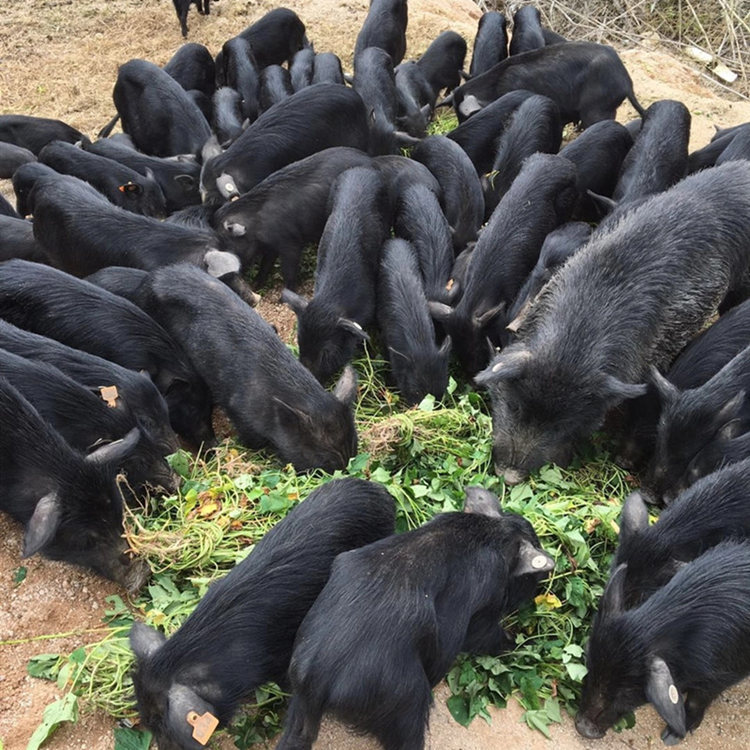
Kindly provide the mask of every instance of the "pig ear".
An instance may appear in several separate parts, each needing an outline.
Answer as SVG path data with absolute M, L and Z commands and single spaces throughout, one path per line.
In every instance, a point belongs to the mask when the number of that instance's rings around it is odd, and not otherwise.
M 138 659 L 146 659 L 150 657 L 166 642 L 166 638 L 163 634 L 141 622 L 136 621 L 132 626 L 129 635 L 130 648 Z
M 631 384 L 623 381 L 610 374 L 605 374 L 604 379 L 603 388 L 606 395 L 611 399 L 618 402 L 623 400 L 635 398 L 644 395 L 647 391 L 649 387 L 645 384 Z
M 465 513 L 472 513 L 497 518 L 502 517 L 499 498 L 491 492 L 479 486 L 469 486 L 464 489 L 466 497 L 463 509 Z
M 474 381 L 477 385 L 486 386 L 502 381 L 512 380 L 522 377 L 532 357 L 531 351 L 525 348 L 515 349 L 511 349 L 501 354 L 484 370 L 474 377 Z
M 446 336 L 438 352 L 440 356 L 447 359 L 449 357 L 452 350 L 452 340 L 450 336 Z
M 648 666 L 648 675 L 645 693 L 648 700 L 667 724 L 672 733 L 681 738 L 685 736 L 687 731 L 684 701 L 682 696 L 674 681 L 670 670 L 664 659 L 654 656 Z
M 360 324 L 353 320 L 348 318 L 340 317 L 337 321 L 337 326 L 342 329 L 354 335 L 364 341 L 369 341 L 370 337 Z
M 356 398 L 357 392 L 357 376 L 354 368 L 349 365 L 344 370 L 334 389 L 333 394 L 336 399 L 345 405 L 350 406 Z
M 511 575 L 516 577 L 528 574 L 536 574 L 542 577 L 554 569 L 555 565 L 554 559 L 542 549 L 532 544 L 525 538 L 520 541 L 518 552 L 518 561 L 511 571 Z
M 195 693 L 192 689 L 178 683 L 173 683 L 167 692 L 169 706 L 168 710 L 167 721 L 170 731 L 178 741 L 180 747 L 197 747 L 196 741 L 205 746 L 219 722 L 215 718 L 215 708 Z M 206 733 L 199 737 L 194 733 L 200 730 L 194 725 L 199 718 L 208 718 L 212 723 Z
M 601 598 L 598 611 L 599 615 L 602 619 L 608 619 L 616 616 L 624 611 L 624 584 L 627 573 L 627 563 L 623 563 L 615 569 L 608 582 Z
M 143 191 L 141 186 L 129 180 L 128 182 L 118 186 L 119 191 L 125 194 L 135 194 L 140 195 Z
M 308 301 L 304 299 L 294 292 L 285 288 L 281 293 L 280 298 L 282 302 L 291 308 L 297 317 L 301 316 L 307 308 Z
M 95 464 L 100 465 L 108 463 L 115 463 L 121 461 L 131 453 L 139 442 L 141 435 L 139 428 L 135 427 L 128 432 L 122 439 L 109 443 L 97 449 L 86 456 L 86 461 Z
M 428 301 L 428 307 L 430 314 L 434 320 L 441 323 L 445 323 L 453 314 L 453 308 L 446 304 L 434 301 Z
M 237 222 L 233 222 L 225 221 L 223 225 L 224 230 L 230 234 L 235 237 L 245 236 L 247 232 L 246 226 L 242 224 Z
M 193 176 L 186 174 L 178 174 L 173 177 L 173 180 L 183 187 L 186 191 L 191 190 L 195 187 L 195 180 Z
M 232 200 L 239 197 L 240 193 L 232 176 L 226 173 L 222 173 L 217 177 L 215 182 L 217 189 L 223 198 L 227 200 Z
M 506 307 L 506 302 L 501 302 L 501 303 L 491 308 L 480 315 L 474 315 L 472 318 L 472 325 L 478 330 L 480 330 L 488 325 L 499 315 L 503 313 Z
M 207 273 L 215 278 L 220 278 L 231 273 L 238 273 L 240 269 L 240 261 L 237 256 L 229 252 L 212 249 L 206 252 L 204 256 L 204 262 Z
M 205 163 L 211 159 L 223 153 L 222 149 L 217 136 L 214 134 L 205 142 L 202 148 L 201 155 L 202 162 Z
M 746 392 L 742 390 L 726 402 L 722 408 L 717 413 L 714 419 L 714 423 L 721 426 L 722 436 L 729 439 L 736 437 L 742 432 L 744 427 L 743 420 L 738 419 L 740 410 L 744 404 Z
M 650 379 L 657 391 L 660 400 L 663 405 L 673 403 L 678 397 L 680 392 L 678 388 L 666 378 L 661 373 L 655 366 L 650 366 Z
M 648 527 L 648 510 L 641 493 L 638 491 L 633 491 L 625 500 L 620 520 L 620 527 L 619 542 L 621 545 L 626 543 L 637 533 Z
M 26 558 L 35 554 L 52 540 L 59 526 L 61 518 L 61 506 L 57 493 L 53 492 L 42 497 L 37 503 L 33 515 L 26 525 L 23 544 L 22 557 Z

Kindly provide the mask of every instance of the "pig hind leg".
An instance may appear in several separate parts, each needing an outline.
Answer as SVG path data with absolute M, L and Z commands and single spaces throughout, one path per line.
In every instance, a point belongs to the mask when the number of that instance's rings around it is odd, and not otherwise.
M 381 717 L 380 726 L 369 728 L 386 750 L 420 750 L 424 749 L 425 734 L 432 702 L 431 689 L 426 677 L 422 671 L 421 685 L 405 683 L 392 686 L 396 697 L 401 699 L 392 704 L 392 710 Z
M 310 750 L 318 735 L 322 715 L 319 710 L 312 710 L 301 695 L 295 693 L 290 701 L 286 717 L 284 732 L 276 750 Z

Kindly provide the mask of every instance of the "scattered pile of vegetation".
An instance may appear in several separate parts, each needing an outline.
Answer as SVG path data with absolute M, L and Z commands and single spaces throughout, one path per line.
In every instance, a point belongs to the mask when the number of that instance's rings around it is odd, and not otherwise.
M 574 711 L 584 669 L 583 648 L 596 600 L 602 592 L 616 538 L 616 522 L 627 487 L 626 475 L 609 461 L 605 452 L 593 446 L 570 471 L 547 466 L 528 482 L 509 489 L 491 470 L 491 422 L 484 396 L 452 380 L 442 403 L 429 396 L 416 408 L 405 410 L 385 381 L 385 362 L 365 357 L 354 364 L 360 374 L 360 399 L 356 414 L 363 452 L 352 460 L 346 474 L 381 482 L 394 496 L 398 509 L 398 531 L 414 528 L 439 512 L 462 509 L 465 485 L 479 484 L 499 494 L 504 508 L 523 514 L 532 523 L 543 545 L 556 560 L 556 569 L 533 605 L 510 618 L 504 626 L 515 636 L 517 649 L 500 657 L 461 658 L 449 675 L 451 713 L 463 725 L 515 696 L 525 709 L 527 724 L 545 733 L 550 722 L 560 721 L 561 710 Z M 129 513 L 126 533 L 133 550 L 147 560 L 155 574 L 138 599 L 126 603 L 118 596 L 109 596 L 106 627 L 97 640 L 66 655 L 39 655 L 28 666 L 32 675 L 56 680 L 65 697 L 51 706 L 37 736 L 43 740 L 60 720 L 75 720 L 78 701 L 123 720 L 136 721 L 129 671 L 133 663 L 126 636 L 135 617 L 172 634 L 190 613 L 213 580 L 225 574 L 251 551 L 254 544 L 298 502 L 331 477 L 320 472 L 298 476 L 291 466 L 279 467 L 269 455 L 245 451 L 228 441 L 206 455 L 195 457 L 181 451 L 170 459 L 183 480 L 179 494 L 167 497 L 152 496 L 144 507 Z M 248 707 L 229 730 L 239 749 L 273 735 L 280 726 L 286 696 L 271 684 L 256 691 L 256 704 Z M 148 734 L 119 728 L 116 750 L 147 747 Z

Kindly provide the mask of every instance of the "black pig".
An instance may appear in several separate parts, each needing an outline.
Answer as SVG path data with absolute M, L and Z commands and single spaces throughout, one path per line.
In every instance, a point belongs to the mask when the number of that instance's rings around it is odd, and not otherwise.
M 406 30 L 408 22 L 408 5 L 407 0 L 371 0 L 367 15 L 355 43 L 354 58 L 367 47 L 378 47 L 386 51 L 390 56 L 394 66 L 400 64 L 404 56 L 406 48 Z
M 148 216 L 163 218 L 166 214 L 165 198 L 159 185 L 151 171 L 147 168 L 144 175 L 125 165 L 103 156 L 88 152 L 62 141 L 53 141 L 42 149 L 39 154 L 39 161 L 60 173 L 70 175 L 85 181 L 101 193 L 113 204 L 123 209 Z
M 635 610 L 623 611 L 623 583 L 628 569 L 621 565 L 612 577 L 604 593 L 588 644 L 587 669 L 576 725 L 579 734 L 592 739 L 602 737 L 618 718 L 649 701 L 667 724 L 661 736 L 666 745 L 674 745 L 700 725 L 706 708 L 723 690 L 750 674 L 750 607 L 746 593 L 750 567 L 750 545 L 726 542 L 710 550 L 678 572 L 670 582 Z
M 558 268 L 572 255 L 584 246 L 590 237 L 592 229 L 590 225 L 583 222 L 567 222 L 549 233 L 545 238 L 537 262 L 518 293 L 514 301 L 508 310 L 506 317 L 510 322 L 507 328 L 512 331 L 517 331 L 543 286 L 547 283 Z
M 139 622 L 131 628 L 130 643 L 137 659 L 133 679 L 141 721 L 155 734 L 160 750 L 196 750 L 204 746 L 193 739 L 193 727 L 188 723 L 191 712 L 213 714 L 224 726 L 242 701 L 251 697 L 255 689 L 269 680 L 284 683 L 297 629 L 326 582 L 335 557 L 345 551 L 368 544 L 393 533 L 395 520 L 394 500 L 381 485 L 349 477 L 328 482 L 308 496 L 256 544 L 252 552 L 225 577 L 211 585 L 200 603 L 180 628 L 170 639 Z
M 509 55 L 514 55 L 535 50 L 545 46 L 545 39 L 541 22 L 540 12 L 535 6 L 527 5 L 516 11 L 513 17 L 513 27 L 509 50 Z
M 568 159 L 576 165 L 579 198 L 573 213 L 573 218 L 585 221 L 599 221 L 604 213 L 601 204 L 590 196 L 589 191 L 599 196 L 612 197 L 623 162 L 633 143 L 632 137 L 625 127 L 613 120 L 604 120 L 592 125 L 559 152 L 560 156 Z
M 36 181 L 31 198 L 31 206 L 34 216 L 34 235 L 47 254 L 58 267 L 76 276 L 85 276 L 110 265 L 128 266 L 148 270 L 177 262 L 193 262 L 218 278 L 239 271 L 240 262 L 237 256 L 224 251 L 216 234 L 210 229 L 191 229 L 172 222 L 162 222 L 150 217 L 137 215 L 113 205 L 85 183 L 72 177 L 43 177 Z
M 85 150 L 101 155 L 125 165 L 144 175 L 150 170 L 160 186 L 166 202 L 166 211 L 170 213 L 200 202 L 199 182 L 200 166 L 194 158 L 186 156 L 174 158 L 164 158 L 152 157 L 121 144 L 110 137 L 82 146 Z
M 202 92 L 206 97 L 211 98 L 216 90 L 216 75 L 214 59 L 210 52 L 204 45 L 195 43 L 187 43 L 180 46 L 168 62 L 164 65 L 163 70 L 179 83 L 185 91 L 197 90 Z
M 518 106 L 534 94 L 526 89 L 507 93 L 478 111 L 451 131 L 446 136 L 460 145 L 470 158 L 477 172 L 481 176 L 490 171 L 495 156 L 496 144 Z
M 696 478 L 717 468 L 711 461 L 720 458 L 712 448 L 713 443 L 734 438 L 750 430 L 750 404 L 747 397 L 750 387 L 750 345 L 748 345 L 713 375 L 697 387 L 681 390 L 655 370 L 652 374 L 662 406 L 658 427 L 655 449 L 648 478 L 649 489 L 668 502 L 679 492 L 688 487 Z
M 445 136 L 436 135 L 425 138 L 412 149 L 412 158 L 426 165 L 440 183 L 442 199 L 441 203 L 452 232 L 454 251 L 459 252 L 470 242 L 476 239 L 479 229 L 483 223 L 484 209 L 484 198 L 481 184 L 469 157 L 459 145 Z
M 23 164 L 36 161 L 36 157 L 30 150 L 12 143 L 7 143 L 0 140 L 0 179 L 10 179 L 17 168 Z
M 375 169 L 357 167 L 346 171 L 333 184 L 329 201 L 330 211 L 319 245 L 313 298 L 309 302 L 287 289 L 282 292 L 281 299 L 292 308 L 297 317 L 300 361 L 322 382 L 326 382 L 353 357 L 357 347 L 367 336 L 365 331 L 375 320 L 377 276 L 381 249 L 391 227 L 386 189 L 381 176 Z
M 248 191 L 270 175 L 283 167 L 330 147 L 345 146 L 366 150 L 368 142 L 368 127 L 364 104 L 356 92 L 346 87 L 332 84 L 321 84 L 302 89 L 266 112 L 239 136 L 226 151 L 204 162 L 201 174 L 201 188 L 205 202 L 217 203 Z
M 250 268 L 255 262 L 260 262 L 260 269 L 254 283 L 259 286 L 265 281 L 277 257 L 281 258 L 281 269 L 284 285 L 291 290 L 296 289 L 300 259 L 305 245 L 319 240 L 327 218 L 326 207 L 332 182 L 342 172 L 355 166 L 369 166 L 371 158 L 361 150 L 343 147 L 326 149 L 282 168 L 235 201 L 223 205 L 213 216 L 217 234 L 240 257 L 245 268 Z
M 212 134 L 206 118 L 190 96 L 170 75 L 154 64 L 144 60 L 133 59 L 120 66 L 113 92 L 113 98 L 124 132 L 130 135 L 138 149 L 150 155 L 164 157 L 182 154 L 197 154 Z
M 383 249 L 378 284 L 378 319 L 393 378 L 404 401 L 409 404 L 417 404 L 429 393 L 440 399 L 443 395 L 448 383 L 448 368 L 451 345 L 450 337 L 446 337 L 439 349 L 435 340 L 435 330 L 430 316 L 423 282 L 414 251 L 408 242 L 397 239 L 387 240 Z
M 391 154 L 396 151 L 396 142 L 394 134 L 396 122 L 397 108 L 395 80 L 392 61 L 388 53 L 377 47 L 368 47 L 359 52 L 354 59 L 354 75 L 353 88 L 362 98 L 365 105 L 367 118 L 369 125 L 369 140 L 368 153 L 373 156 Z
M 458 33 L 449 30 L 443 32 L 434 40 L 430 44 L 422 56 L 417 60 L 416 64 L 421 70 L 432 91 L 432 97 L 430 104 L 433 108 L 440 92 L 444 89 L 450 91 L 460 84 L 460 74 L 463 68 L 467 49 L 466 41 Z
M 24 358 L 0 348 L 0 372 L 32 405 L 39 413 L 68 443 L 76 451 L 85 454 L 104 443 L 111 443 L 121 439 L 138 425 L 132 417 L 116 406 L 110 407 L 104 399 L 66 375 L 51 364 Z M 116 468 L 125 472 L 130 487 L 138 494 L 147 485 L 160 486 L 169 492 L 176 490 L 174 475 L 165 460 L 165 455 L 177 449 L 176 440 L 168 447 L 159 445 L 151 435 L 139 430 L 138 440 L 131 452 L 117 463 Z
M 742 276 L 750 259 L 745 239 L 750 220 L 750 164 L 735 162 L 690 176 L 668 191 L 646 198 L 617 222 L 595 232 L 590 242 L 570 259 L 546 285 L 519 332 L 520 341 L 507 348 L 476 380 L 490 386 L 495 429 L 493 453 L 497 472 L 513 483 L 549 461 L 567 466 L 577 442 L 599 427 L 608 411 L 622 401 L 645 393 L 643 381 L 651 364 L 664 366 L 709 319 L 734 279 Z
M 260 75 L 260 90 L 259 97 L 260 107 L 262 111 L 266 111 L 276 104 L 291 96 L 294 92 L 291 81 L 290 75 L 288 70 L 278 65 L 271 65 L 262 69 Z
M 340 59 L 336 54 L 328 52 L 315 54 L 312 84 L 325 83 L 343 85 L 345 81 Z
M 656 373 L 646 395 L 628 402 L 623 429 L 624 436 L 620 448 L 619 460 L 628 466 L 639 466 L 646 458 L 651 459 L 655 449 L 657 429 L 661 408 L 661 398 L 666 405 L 676 400 L 681 392 L 701 387 L 750 343 L 750 302 L 745 302 L 730 310 L 693 340 L 679 355 L 666 374 L 666 381 Z M 689 450 L 682 460 L 683 467 L 690 458 Z M 675 451 L 676 445 L 669 447 L 670 453 Z M 650 482 L 647 471 L 646 485 Z
M 623 162 L 619 178 L 613 193 L 614 201 L 625 202 L 666 190 L 684 177 L 688 166 L 688 146 L 691 117 L 687 107 L 680 102 L 672 100 L 662 100 L 653 103 L 645 112 L 641 129 Z
M 487 364 L 490 354 L 485 340 L 489 334 L 494 344 L 501 343 L 493 331 L 505 329 L 504 311 L 517 295 L 524 281 L 536 264 L 545 236 L 568 219 L 576 197 L 575 170 L 570 162 L 555 155 L 534 154 L 527 159 L 519 175 L 501 201 L 475 244 L 458 305 L 453 309 L 433 302 L 431 306 L 434 316 L 445 325 L 461 364 L 468 373 L 475 374 Z
M 518 515 L 501 511 L 496 496 L 478 487 L 468 487 L 464 513 L 442 513 L 422 527 L 337 556 L 329 580 L 301 624 L 295 642 L 289 672 L 293 693 L 278 750 L 309 750 L 315 740 L 323 714 L 329 712 L 359 732 L 373 734 L 385 748 L 422 749 L 432 701 L 431 688 L 441 680 L 460 651 L 497 655 L 513 645 L 498 620 L 532 595 L 537 584 L 555 565 L 542 549 L 530 524 Z
M 312 84 L 314 65 L 316 55 L 313 49 L 309 47 L 305 47 L 295 54 L 290 67 L 290 73 L 292 85 L 295 92 Z
M 49 558 L 81 565 L 117 582 L 133 593 L 139 590 L 150 573 L 143 561 L 132 561 L 127 553 L 128 547 L 122 536 L 122 497 L 116 484 L 117 464 L 132 451 L 139 439 L 139 430 L 133 429 L 123 440 L 106 445 L 85 456 L 73 449 L 5 378 L 0 376 L 0 465 L 0 508 L 24 525 L 23 557 L 40 553 Z
M 488 219 L 519 173 L 525 160 L 534 153 L 556 154 L 560 146 L 562 135 L 562 125 L 557 105 L 550 99 L 544 96 L 533 95 L 521 103 L 497 140 L 497 149 L 490 172 L 482 181 L 484 190 L 485 219 Z
M 169 425 L 169 416 L 166 402 L 153 383 L 147 376 L 78 349 L 74 349 L 52 339 L 29 332 L 0 320 L 0 348 L 25 358 L 46 363 L 53 366 L 101 398 L 103 392 L 108 394 L 110 408 L 124 414 L 138 426 L 143 434 L 152 437 L 168 454 L 178 449 L 175 437 Z M 116 394 L 102 390 L 116 387 Z
M 356 394 L 356 376 L 351 368 L 346 369 L 332 395 L 325 390 L 282 342 L 272 327 L 227 287 L 193 266 L 183 264 L 152 271 L 139 290 L 144 308 L 178 340 L 209 387 L 215 403 L 222 407 L 237 430 L 239 441 L 251 448 L 259 448 L 270 444 L 285 462 L 292 463 L 299 471 L 318 467 L 328 471 L 345 468 L 350 458 L 356 454 L 357 439 L 351 407 Z
M 611 47 L 590 42 L 569 42 L 545 47 L 517 55 L 512 55 L 482 74 L 468 81 L 453 92 L 452 101 L 460 122 L 477 110 L 511 91 L 523 89 L 549 97 L 558 105 L 563 123 L 580 122 L 584 128 L 603 119 L 614 119 L 617 108 L 626 97 L 641 115 L 645 112 L 633 95 L 632 80 L 615 50 Z
M 59 120 L 23 115 L 7 114 L 0 116 L 0 141 L 16 145 L 37 155 L 42 148 L 53 140 L 61 140 L 69 143 L 88 142 L 88 138 L 79 131 Z
M 198 376 L 184 353 L 166 331 L 140 309 L 126 300 L 56 269 L 20 260 L 10 260 L 0 265 L 0 318 L 14 325 L 57 340 L 71 347 L 84 350 L 133 370 L 146 371 L 167 401 L 172 425 L 175 431 L 196 445 L 213 439 L 209 398 L 205 384 Z
M 483 73 L 506 58 L 508 54 L 507 20 L 504 14 L 497 11 L 484 12 L 479 21 L 476 35 L 474 41 L 472 57 L 469 70 L 470 77 L 474 77 Z
M 225 42 L 217 61 L 221 60 L 221 70 L 217 67 L 217 78 L 224 85 L 234 89 L 240 95 L 242 115 L 252 123 L 256 120 L 260 112 L 260 70 L 249 41 L 243 37 L 239 36 Z
M 446 286 L 450 278 L 454 260 L 450 227 L 443 213 L 437 198 L 425 185 L 417 183 L 406 187 L 399 192 L 394 221 L 394 230 L 395 236 L 409 241 L 416 258 L 424 294 L 429 300 L 446 301 L 450 299 Z
M 681 567 L 720 542 L 729 539 L 744 539 L 750 536 L 750 462 L 744 460 L 702 478 L 676 498 L 674 502 L 660 514 L 658 521 L 649 527 L 648 511 L 641 492 L 632 492 L 625 501 L 620 521 L 619 543 L 612 565 L 613 571 L 622 563 L 628 564 L 623 589 L 623 601 L 626 608 L 636 606 L 668 582 Z

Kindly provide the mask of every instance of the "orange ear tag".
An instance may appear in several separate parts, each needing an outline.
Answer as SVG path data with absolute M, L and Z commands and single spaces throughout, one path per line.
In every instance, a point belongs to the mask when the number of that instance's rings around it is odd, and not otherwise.
M 113 386 L 100 387 L 100 397 L 107 403 L 108 407 L 113 408 L 117 407 L 117 399 L 119 395 L 117 387 L 113 385 Z
M 218 718 L 206 711 L 202 716 L 193 711 L 189 711 L 186 717 L 187 722 L 193 727 L 192 737 L 202 745 L 206 745 L 219 723 Z

